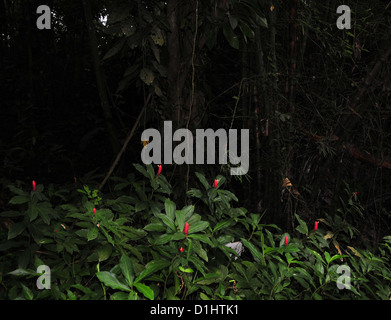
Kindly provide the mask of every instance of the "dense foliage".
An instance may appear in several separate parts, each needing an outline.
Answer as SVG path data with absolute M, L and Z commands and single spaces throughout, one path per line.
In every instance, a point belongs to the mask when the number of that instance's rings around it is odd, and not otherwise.
M 289 234 L 274 224 L 262 224 L 261 215 L 251 213 L 239 206 L 237 197 L 225 188 L 225 178 L 217 175 L 217 185 L 198 172 L 194 175 L 199 187 L 188 191 L 192 203 L 179 209 L 170 198 L 173 191 L 163 173 L 156 175 L 153 166 L 134 165 L 139 174 L 125 178 L 113 178 L 112 193 L 103 195 L 85 185 L 81 189 L 76 185 L 62 188 L 52 185 L 46 187 L 38 183 L 33 190 L 21 182 L 7 187 L 10 198 L 9 210 L 1 213 L 10 223 L 9 231 L 2 229 L 0 242 L 1 299 L 239 299 L 388 299 L 391 293 L 391 272 L 390 267 L 391 237 L 386 237 L 376 252 L 358 249 L 348 245 L 359 233 L 352 224 L 362 215 L 359 197 L 347 189 L 338 212 L 318 221 L 316 229 L 313 222 L 306 223 L 296 214 L 295 231 Z M 37 274 L 36 268 L 41 265 L 49 265 L 51 274 L 51 290 L 37 290 L 36 285 Z M 338 288 L 338 278 L 343 274 L 337 268 L 342 265 L 351 269 L 350 288 Z M 225 244 L 239 240 L 245 249 L 241 252 L 231 249 Z M 185 223 L 190 227 L 184 233 Z
M 390 3 L 374 0 L 369 3 L 356 0 L 342 1 L 351 8 L 351 29 L 336 28 L 338 1 L 298 0 L 47 0 L 51 15 L 51 28 L 42 30 L 36 26 L 38 0 L 0 1 L 0 78 L 1 82 L 0 133 L 0 299 L 390 299 L 391 153 L 391 88 L 390 84 L 391 26 Z M 144 166 L 140 160 L 142 131 L 149 128 L 162 129 L 164 120 L 173 121 L 173 129 L 250 129 L 249 172 L 243 176 L 229 176 L 232 163 L 200 165 L 162 164 L 162 173 L 154 166 Z M 38 290 L 37 279 L 43 275 L 36 269 L 44 264 L 51 268 L 51 290 Z M 346 269 L 351 273 L 350 288 L 341 289 L 340 277 L 346 275 Z

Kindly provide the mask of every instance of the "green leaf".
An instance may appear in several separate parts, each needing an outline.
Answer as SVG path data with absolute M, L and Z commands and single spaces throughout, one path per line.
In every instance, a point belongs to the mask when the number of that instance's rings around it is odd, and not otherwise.
M 134 287 L 148 299 L 153 300 L 154 300 L 154 293 L 152 289 L 144 284 L 140 283 L 134 283 Z
M 27 287 L 23 284 L 21 284 L 22 288 L 22 290 L 23 294 L 27 301 L 28 300 L 33 300 L 34 296 L 32 291 Z
M 206 190 L 210 189 L 211 188 L 211 184 L 209 184 L 204 175 L 200 174 L 202 173 L 195 172 L 195 174 L 202 184 Z
M 104 272 L 97 272 L 96 275 L 100 281 L 104 283 L 104 285 L 105 285 L 113 289 L 116 289 L 124 291 L 131 291 L 131 289 L 126 285 L 122 283 L 117 279 L 116 275 L 112 273 L 107 271 L 102 271 Z
M 238 38 L 232 29 L 229 25 L 225 25 L 223 28 L 223 33 L 226 39 L 230 45 L 231 46 L 235 49 L 239 49 L 239 42 Z
M 198 240 L 204 243 L 208 244 L 213 247 L 213 244 L 208 236 L 203 234 L 190 234 L 189 233 L 188 238 Z
M 183 231 L 184 229 L 186 213 L 181 210 L 176 210 L 175 213 L 176 221 L 179 231 Z
M 127 281 L 128 285 L 131 286 L 133 285 L 134 275 L 133 266 L 132 262 L 128 256 L 124 255 L 122 255 L 120 260 L 119 263 L 122 273 Z
M 243 34 L 244 35 L 249 38 L 252 39 L 254 38 L 255 34 L 253 30 L 242 20 L 241 19 L 239 20 L 240 24 L 240 28 Z
M 133 165 L 136 169 L 137 170 L 147 178 L 149 179 L 150 177 L 148 173 L 145 169 L 144 167 L 139 164 L 135 163 L 137 164 L 133 164 Z
M 21 196 L 25 196 L 27 195 L 26 192 L 21 189 L 18 188 L 12 185 L 10 185 L 6 186 L 10 189 L 10 191 Z
M 168 267 L 170 264 L 170 262 L 166 260 L 153 260 L 147 264 L 145 269 L 140 273 L 134 282 L 134 284 L 139 282 L 146 277 L 156 272 L 161 269 Z
M 22 233 L 25 229 L 26 226 L 25 222 L 18 222 L 20 223 L 15 223 L 11 224 L 8 233 L 8 240 L 12 239 L 16 237 Z
M 208 273 L 203 277 L 199 278 L 194 281 L 196 284 L 203 285 L 208 285 L 212 283 L 216 282 L 219 280 L 220 276 L 218 273 Z
M 157 216 L 161 219 L 164 224 L 169 227 L 172 231 L 176 231 L 175 223 L 174 223 L 173 219 L 172 219 L 166 215 L 164 214 L 158 214 Z
M 193 269 L 189 268 L 185 268 L 181 266 L 179 266 L 179 270 L 185 273 L 193 273 L 194 271 Z
M 234 223 L 233 220 L 229 219 L 230 220 L 225 220 L 221 221 L 214 227 L 213 232 L 215 232 L 221 229 L 222 229 L 226 228 L 230 226 Z
M 87 234 L 87 240 L 90 241 L 96 239 L 99 233 L 99 231 L 97 227 L 94 227 L 90 229 L 89 230 Z
M 155 245 L 162 245 L 167 243 L 171 241 L 173 236 L 173 234 L 163 234 L 156 238 L 156 240 L 152 243 Z
M 229 18 L 229 22 L 232 29 L 233 30 L 237 27 L 238 23 L 238 21 L 234 16 L 230 15 L 228 16 Z
M 69 300 L 77 300 L 77 296 L 71 291 L 68 289 L 67 290 L 67 295 Z
M 28 269 L 19 268 L 13 271 L 8 273 L 8 274 L 16 276 L 21 276 L 34 275 L 38 275 L 35 271 Z
M 167 198 L 165 201 L 165 211 L 167 216 L 168 216 L 173 222 L 175 218 L 175 214 L 176 206 L 174 202 Z
M 326 251 L 325 250 L 324 254 L 327 264 L 329 263 L 331 258 L 329 253 Z
M 10 199 L 9 204 L 22 204 L 30 201 L 30 197 L 23 195 L 17 195 Z
M 151 231 L 156 231 L 160 232 L 166 230 L 166 227 L 162 224 L 164 223 L 159 222 L 151 223 L 144 227 L 144 230 Z
M 256 261 L 260 261 L 264 263 L 264 257 L 262 255 L 254 245 L 245 239 L 243 238 L 241 238 L 241 240 L 244 246 L 246 246 L 250 251 Z
M 105 60 L 113 56 L 119 52 L 122 48 L 125 42 L 126 38 L 123 38 L 117 42 L 105 55 L 102 60 Z
M 308 233 L 308 228 L 306 223 L 301 219 L 300 218 L 297 214 L 295 214 L 296 218 L 298 221 L 299 222 L 299 226 L 296 227 L 296 230 L 303 234 L 307 235 Z
M 204 230 L 209 227 L 209 222 L 205 221 L 197 221 L 197 222 L 190 224 L 189 222 L 189 234 L 196 233 Z

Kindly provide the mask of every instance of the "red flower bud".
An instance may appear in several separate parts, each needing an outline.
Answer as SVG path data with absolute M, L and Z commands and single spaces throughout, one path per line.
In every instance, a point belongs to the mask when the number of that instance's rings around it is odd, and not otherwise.
M 180 252 L 183 252 L 183 247 L 181 247 L 180 250 Z
M 214 188 L 216 189 L 218 185 L 218 181 L 216 178 L 214 181 Z
M 32 190 L 35 191 L 36 191 L 36 183 L 33 179 L 32 184 Z
M 186 222 L 184 228 L 184 232 L 186 236 L 188 234 L 189 226 L 188 222 Z
M 158 177 L 161 173 L 162 169 L 162 165 L 158 165 L 158 170 L 157 175 Z
M 93 213 L 96 214 L 96 208 L 93 208 Z
M 285 236 L 285 246 L 288 245 L 289 239 L 288 241 L 288 236 Z
M 314 230 L 316 232 L 318 228 L 318 221 L 315 221 Z

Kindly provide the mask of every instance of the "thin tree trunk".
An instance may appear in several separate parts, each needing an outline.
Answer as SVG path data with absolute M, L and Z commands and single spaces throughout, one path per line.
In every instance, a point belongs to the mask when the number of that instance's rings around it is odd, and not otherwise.
M 120 148 L 116 132 L 114 128 L 113 121 L 112 112 L 111 114 L 109 99 L 105 85 L 104 75 L 100 67 L 100 60 L 98 50 L 98 45 L 92 18 L 91 8 L 89 0 L 83 0 L 83 4 L 87 28 L 88 28 L 89 42 L 94 70 L 98 89 L 101 102 L 101 106 L 105 120 L 107 129 L 114 154 L 117 154 Z

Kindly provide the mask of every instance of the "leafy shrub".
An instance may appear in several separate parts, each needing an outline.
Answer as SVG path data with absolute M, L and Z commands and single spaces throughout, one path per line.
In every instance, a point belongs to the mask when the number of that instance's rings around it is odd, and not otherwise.
M 9 186 L 6 192 L 10 199 L 6 211 L 1 212 L 0 247 L 0 299 L 183 299 L 389 299 L 391 294 L 390 247 L 391 237 L 385 237 L 375 253 L 350 247 L 349 242 L 357 230 L 348 223 L 346 215 L 361 210 L 357 199 L 348 191 L 347 205 L 342 197 L 343 208 L 335 213 L 329 213 L 325 219 L 319 219 L 319 230 L 310 230 L 305 222 L 296 214 L 296 231 L 289 235 L 274 224 L 261 224 L 261 215 L 250 213 L 244 208 L 235 206 L 239 201 L 233 193 L 223 189 L 225 180 L 221 175 L 217 177 L 217 187 L 200 173 L 195 174 L 200 186 L 187 191 L 194 204 L 180 208 L 171 200 L 172 188 L 163 174 L 156 175 L 152 166 L 134 165 L 140 175 L 111 179 L 115 184 L 112 194 L 103 195 L 86 185 L 81 190 L 74 187 L 56 189 L 52 184 L 46 189 L 38 183 L 35 191 L 27 191 L 21 181 Z M 38 290 L 36 283 L 38 275 L 37 267 L 41 265 L 48 265 L 51 271 L 50 290 Z M 350 283 L 341 283 L 341 266 L 348 267 L 351 273 Z M 236 251 L 226 244 L 240 242 L 244 249 Z M 190 227 L 185 235 L 184 228 L 186 221 Z M 283 243 L 288 236 L 288 244 Z

